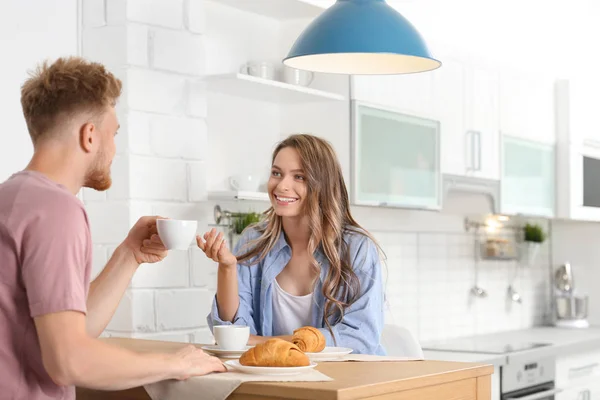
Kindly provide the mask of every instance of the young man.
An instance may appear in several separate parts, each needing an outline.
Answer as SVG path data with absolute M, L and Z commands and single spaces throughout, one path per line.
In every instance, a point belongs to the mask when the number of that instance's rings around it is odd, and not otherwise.
M 111 186 L 110 168 L 115 152 L 114 138 L 119 127 L 114 107 L 121 91 L 121 82 L 101 65 L 78 58 L 67 58 L 41 65 L 22 86 L 21 101 L 26 122 L 34 147 L 34 155 L 25 170 L 15 174 L 0 186 L 0 399 L 75 399 L 74 386 L 111 390 L 123 389 L 165 379 L 182 379 L 225 369 L 220 361 L 189 345 L 175 354 L 138 354 L 107 344 L 97 339 L 110 320 L 131 278 L 140 264 L 159 262 L 168 254 L 157 234 L 155 217 L 143 217 L 133 227 L 127 237 L 115 251 L 102 273 L 90 284 L 92 244 L 86 211 L 76 195 L 83 186 L 103 191 Z

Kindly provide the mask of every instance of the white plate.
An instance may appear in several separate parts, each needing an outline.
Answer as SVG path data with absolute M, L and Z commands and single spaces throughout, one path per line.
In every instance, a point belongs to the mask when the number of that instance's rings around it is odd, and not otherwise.
M 343 358 L 346 355 L 352 353 L 353 349 L 349 348 L 339 347 L 325 347 L 325 349 L 320 352 L 314 353 L 307 352 L 305 353 L 310 359 L 315 361 L 334 360 Z
M 244 366 L 239 363 L 239 360 L 232 360 L 224 362 L 226 365 L 241 372 L 250 374 L 269 375 L 277 376 L 290 375 L 295 375 L 300 374 L 317 366 L 317 363 L 312 363 L 308 366 L 296 367 L 264 367 Z
M 221 349 L 216 345 L 206 345 L 201 347 L 201 349 L 218 357 L 223 358 L 238 358 L 246 351 L 255 346 L 246 346 L 246 348 L 242 350 L 227 350 Z

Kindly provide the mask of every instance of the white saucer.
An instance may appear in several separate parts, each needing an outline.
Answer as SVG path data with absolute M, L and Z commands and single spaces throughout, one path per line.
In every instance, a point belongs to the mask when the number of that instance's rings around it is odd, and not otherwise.
M 327 360 L 328 361 L 340 359 L 346 355 L 352 353 L 353 349 L 349 348 L 339 347 L 325 347 L 325 349 L 320 352 L 314 353 L 307 352 L 305 353 L 309 358 L 310 360 L 319 361 L 323 361 Z
M 201 349 L 218 357 L 223 358 L 232 358 L 237 359 L 245 352 L 255 346 L 246 346 L 246 348 L 242 350 L 225 350 L 218 347 L 218 345 L 206 345 L 201 347 Z
M 295 375 L 300 374 L 317 366 L 317 364 L 313 362 L 308 366 L 296 367 L 264 367 L 244 366 L 240 364 L 238 360 L 231 360 L 225 362 L 225 366 L 226 365 L 238 371 L 250 374 L 269 375 L 277 376 L 290 375 Z

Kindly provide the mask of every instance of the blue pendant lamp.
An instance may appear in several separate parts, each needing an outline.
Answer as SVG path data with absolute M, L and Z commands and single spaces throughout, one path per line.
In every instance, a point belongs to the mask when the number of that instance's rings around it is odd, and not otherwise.
M 335 4 L 326 10 L 309 25 L 297 39 L 284 61 L 285 65 L 299 69 L 317 72 L 359 75 L 400 74 L 429 71 L 437 68 L 442 64 L 431 56 L 424 41 L 412 24 L 383 0 L 337 0 Z

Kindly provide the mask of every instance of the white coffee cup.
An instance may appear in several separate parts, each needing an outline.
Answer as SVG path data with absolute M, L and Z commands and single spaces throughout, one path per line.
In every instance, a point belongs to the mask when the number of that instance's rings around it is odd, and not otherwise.
M 243 191 L 248 191 L 253 192 L 258 190 L 260 183 L 258 175 L 248 174 L 243 175 L 239 175 L 230 177 L 229 180 L 230 185 L 234 190 Z
M 252 76 L 259 77 L 265 79 L 274 80 L 276 77 L 276 71 L 275 64 L 271 62 L 267 61 L 250 61 L 240 67 L 240 73 L 246 74 Z
M 197 229 L 197 221 L 185 220 L 163 219 L 157 219 L 157 228 L 160 239 L 168 250 L 172 250 L 176 249 L 181 250 L 187 250 L 196 235 Z
M 234 325 L 218 325 L 213 327 L 213 334 L 216 342 L 219 349 L 226 350 L 245 350 L 249 339 L 250 331 L 248 326 Z
M 283 78 L 284 82 L 289 83 L 294 85 L 305 86 L 309 86 L 312 82 L 314 78 L 314 74 L 310 71 L 302 70 L 290 67 L 283 65 Z

